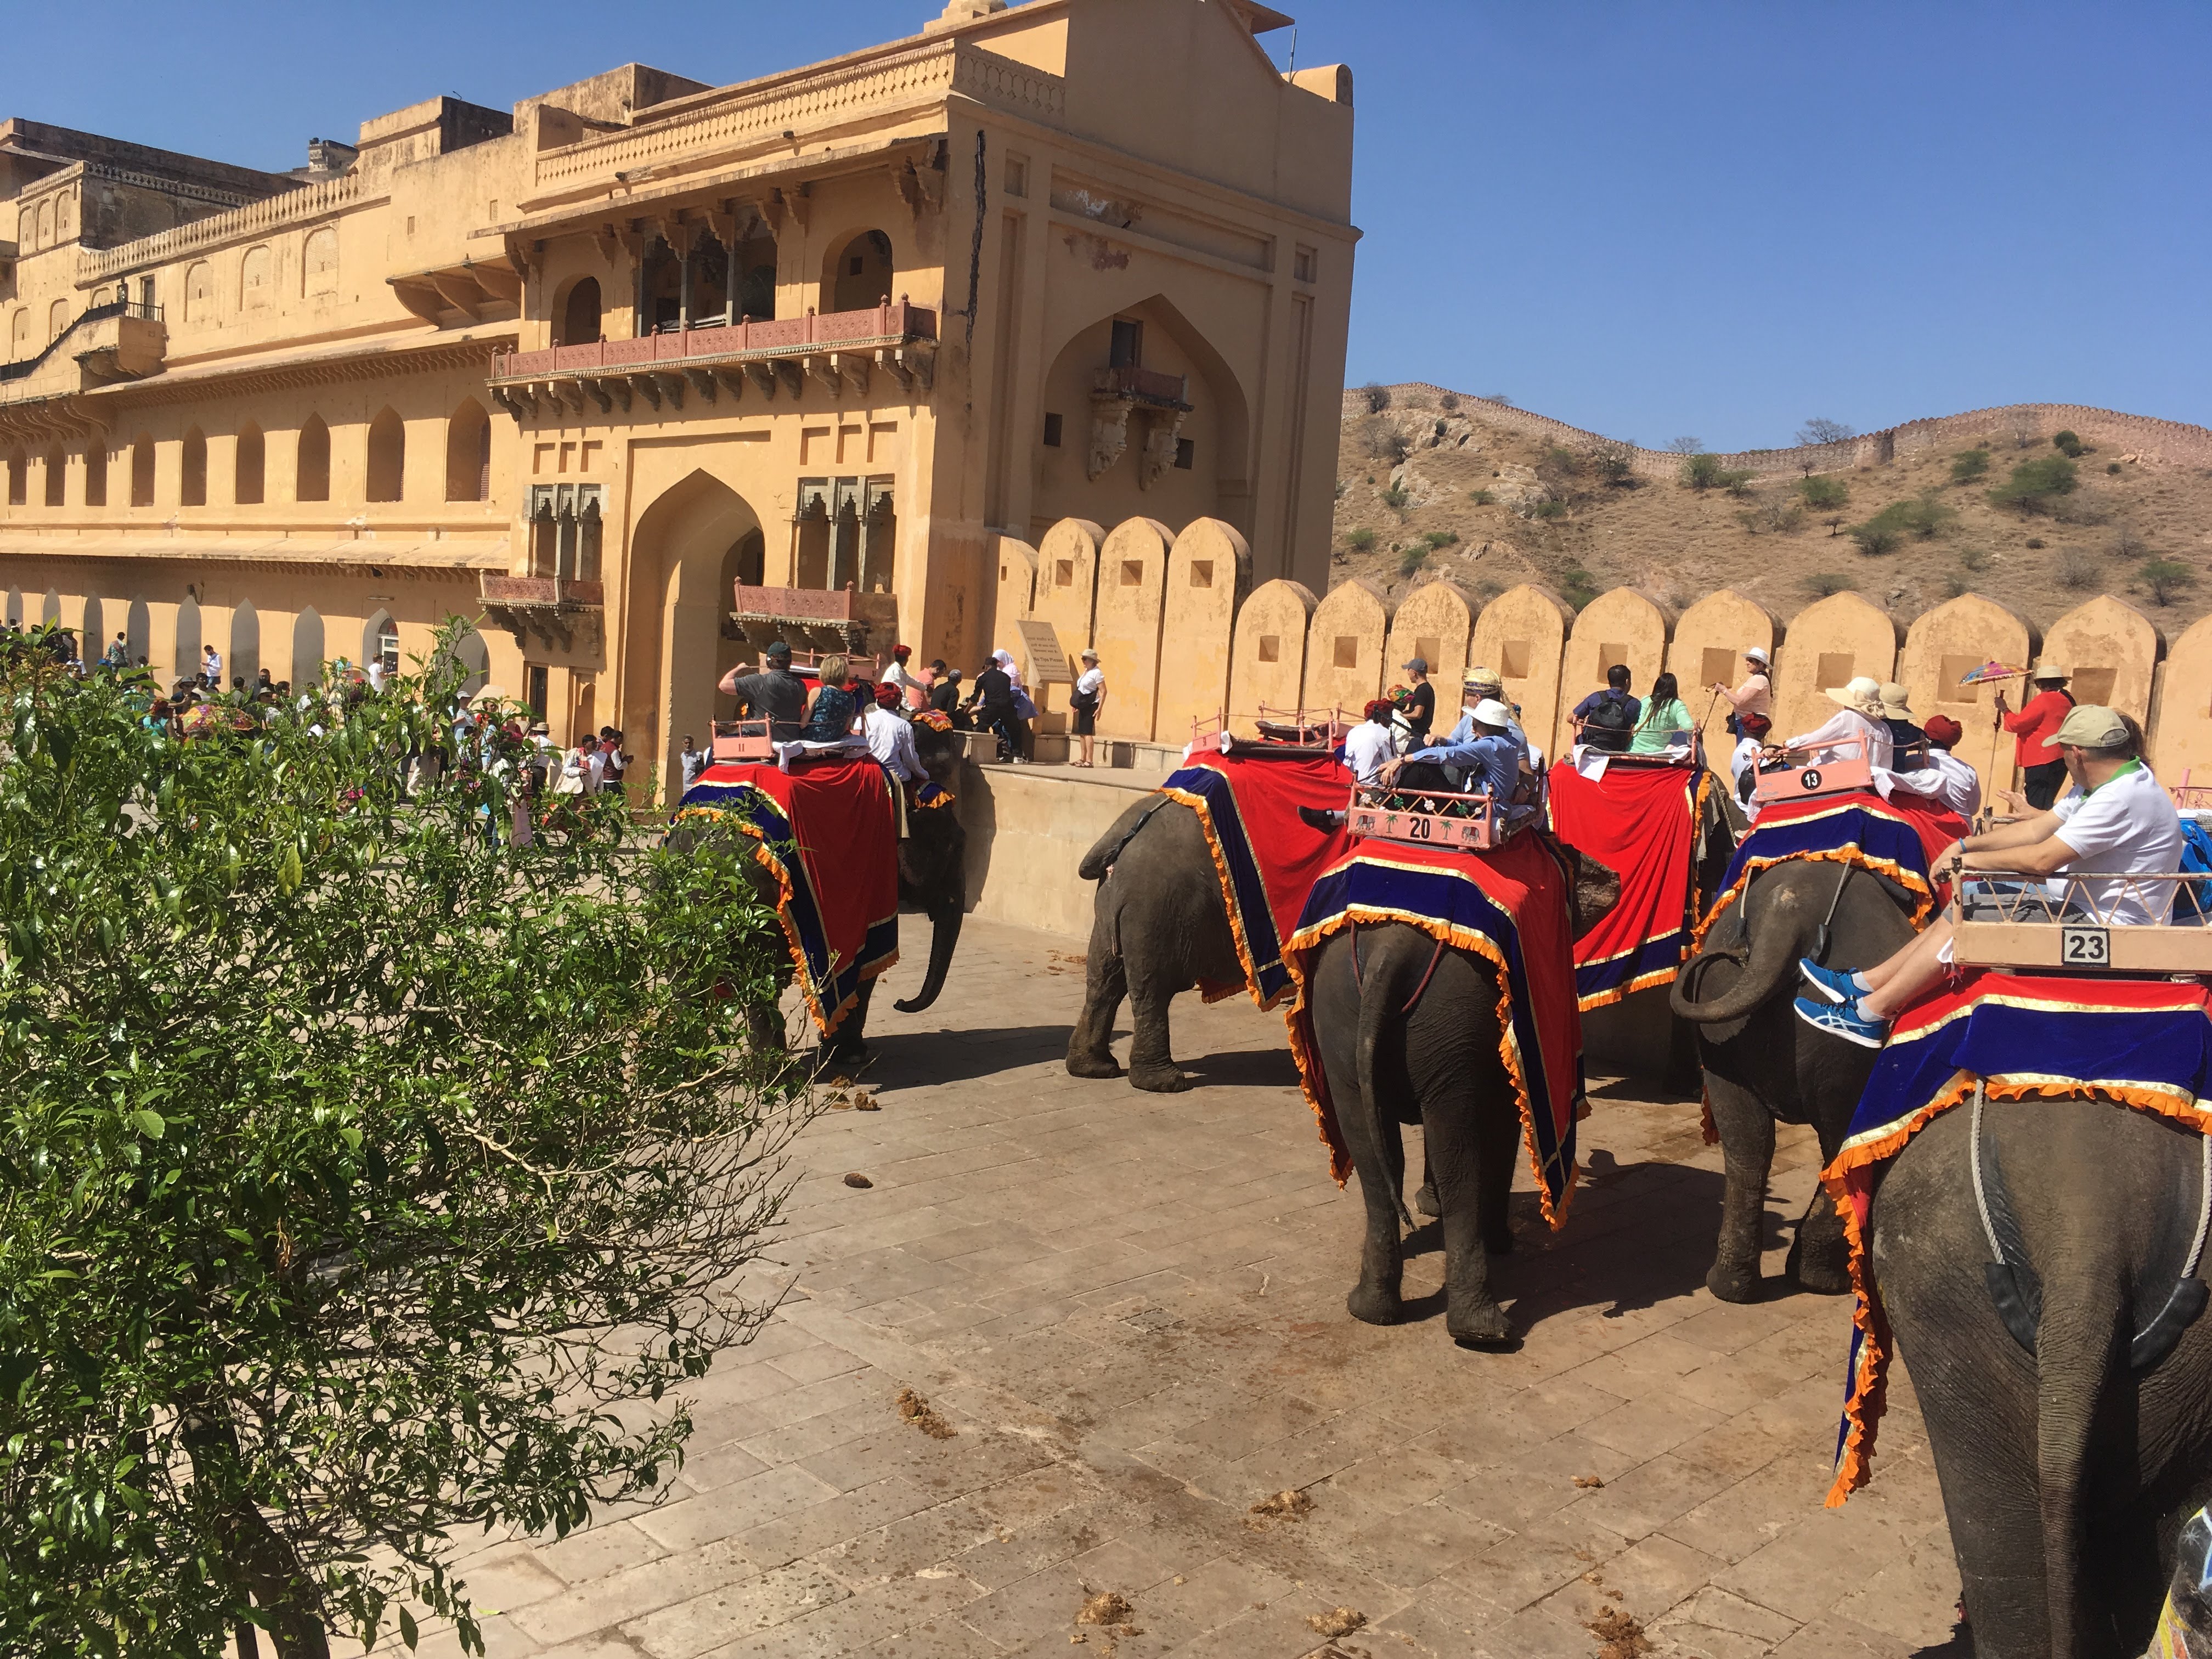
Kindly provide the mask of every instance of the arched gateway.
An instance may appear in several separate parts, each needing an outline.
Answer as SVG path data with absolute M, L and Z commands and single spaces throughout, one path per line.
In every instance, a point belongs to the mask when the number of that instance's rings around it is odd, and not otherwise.
M 622 697 L 617 723 L 623 729 L 626 746 L 640 764 L 657 767 L 659 787 L 665 796 L 680 774 L 674 760 L 683 735 L 690 734 L 703 746 L 709 741 L 723 621 L 732 607 L 733 593 L 725 581 L 726 556 L 742 539 L 762 532 L 758 515 L 732 489 L 702 471 L 695 471 L 659 495 L 642 514 L 630 536 L 620 667 Z

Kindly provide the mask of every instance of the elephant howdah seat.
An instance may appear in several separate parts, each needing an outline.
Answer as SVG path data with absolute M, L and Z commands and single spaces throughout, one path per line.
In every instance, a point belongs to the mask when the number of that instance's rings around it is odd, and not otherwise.
M 1481 792 L 1456 793 L 1426 789 L 1403 790 L 1380 784 L 1354 784 L 1348 805 L 1346 828 L 1351 836 L 1379 839 L 1467 852 L 1484 852 L 1503 845 L 1516 831 L 1491 795 Z
M 2197 873 L 2109 875 L 2084 871 L 2036 881 L 1968 873 L 1960 883 L 1954 927 L 1954 958 L 1956 964 L 2104 975 L 2212 975 L 2212 876 Z M 2165 925 L 2127 924 L 2114 915 L 2124 905 L 2170 918 Z
M 1207 751 L 1279 758 L 1310 758 L 1331 755 L 1340 749 L 1356 720 L 1340 707 L 1324 709 L 1280 708 L 1261 704 L 1250 720 L 1258 737 L 1252 738 L 1237 738 L 1230 728 L 1230 715 L 1225 708 L 1214 716 L 1194 718 L 1187 757 Z
M 770 720 L 765 718 L 714 721 L 711 760 L 718 763 L 773 760 L 775 753 Z
M 775 884 L 777 913 L 807 1010 L 823 1036 L 829 1039 L 861 998 L 862 988 L 898 961 L 898 824 L 884 769 L 865 754 L 857 758 L 824 756 L 787 769 L 770 763 L 716 763 L 705 769 L 681 798 L 671 830 L 723 826 L 755 842 L 752 858 Z
M 1718 811 L 1714 775 L 1699 765 L 1676 763 L 1663 757 L 1612 756 L 1595 774 L 1574 767 L 1554 767 L 1549 774 L 1547 809 L 1553 834 L 1562 842 L 1615 870 L 1622 883 L 1619 902 L 1575 940 L 1578 1001 L 1584 1013 L 1675 980 L 1689 951 L 1698 906 L 1698 873 L 1705 839 L 1716 836 L 1711 857 L 1733 850 Z
M 1762 763 L 1753 792 L 1753 799 L 1761 805 L 1873 787 L 1873 769 L 1863 744 L 1854 742 L 1824 744 L 1813 750 L 1783 751 L 1783 763 Z

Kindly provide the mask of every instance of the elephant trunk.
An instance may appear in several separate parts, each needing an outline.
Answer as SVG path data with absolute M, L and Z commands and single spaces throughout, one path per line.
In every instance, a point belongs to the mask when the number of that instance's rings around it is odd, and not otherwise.
M 1778 906 L 1769 909 L 1751 938 L 1748 956 L 1741 977 L 1717 999 L 1708 1001 L 1693 1000 L 1688 993 L 1702 981 L 1702 967 L 1714 960 L 1732 957 L 1732 953 L 1700 951 L 1670 988 L 1669 1005 L 1675 1016 L 1699 1024 L 1720 1024 L 1744 1019 L 1793 982 L 1797 959 L 1807 952 L 1807 943 L 1802 937 L 1803 919 Z M 1747 891 L 1738 902 L 1747 903 L 1751 896 Z
M 957 902 L 947 903 L 934 913 L 930 955 L 922 987 L 915 999 L 895 1000 L 894 1006 L 902 1013 L 925 1011 L 935 1002 L 944 986 L 963 924 L 963 913 Z

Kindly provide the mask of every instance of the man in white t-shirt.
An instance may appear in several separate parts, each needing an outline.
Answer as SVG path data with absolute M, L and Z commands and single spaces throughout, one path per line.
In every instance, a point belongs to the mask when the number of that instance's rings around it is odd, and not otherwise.
M 2139 757 L 2140 737 L 2128 721 L 2110 708 L 2084 704 L 2071 710 L 2054 737 L 2075 787 L 2051 809 L 1981 835 L 1969 835 L 1939 855 L 1930 868 L 1934 879 L 1953 879 L 1964 871 L 1987 871 L 2042 878 L 2079 870 L 2110 878 L 2082 882 L 2081 896 L 2102 923 L 2116 926 L 2163 924 L 2172 907 L 2172 883 L 2131 883 L 2126 877 L 2171 875 L 2179 871 L 2184 839 L 2177 807 Z M 1796 1000 L 1796 1009 L 1808 1023 L 1865 1047 L 1881 1048 L 1894 1017 L 1939 977 L 1950 957 L 1954 926 L 1946 915 L 1883 963 L 1858 974 L 1841 974 L 1803 958 L 1799 968 L 1814 994 Z
M 1344 742 L 1345 761 L 1360 784 L 1374 783 L 1382 767 L 1395 757 L 1395 738 L 1392 723 L 1395 706 L 1387 699 L 1374 699 L 1365 705 L 1364 720 L 1347 733 Z
M 926 688 L 922 681 L 910 672 L 908 665 L 911 654 L 911 647 L 904 644 L 896 644 L 879 677 L 879 683 L 891 685 L 896 689 L 901 702 L 912 708 L 926 706 Z
M 1923 727 L 1928 747 L 1918 769 L 1891 775 L 1891 787 L 1924 795 L 1964 817 L 1972 818 L 1980 808 L 1982 795 L 1979 776 L 1970 764 L 1957 758 L 1950 750 L 1964 734 L 1960 724 L 1946 715 L 1930 716 Z

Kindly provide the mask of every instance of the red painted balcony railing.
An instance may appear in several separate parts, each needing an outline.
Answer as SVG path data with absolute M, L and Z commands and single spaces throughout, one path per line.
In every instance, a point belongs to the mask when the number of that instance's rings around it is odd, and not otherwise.
M 534 351 L 495 355 L 491 375 L 493 381 L 526 380 L 599 371 L 632 372 L 653 365 L 702 360 L 782 356 L 823 350 L 850 349 L 936 337 L 936 313 L 901 301 L 863 310 L 815 314 L 786 319 L 742 322 L 735 325 L 684 330 L 622 340 L 608 340 Z
M 551 609 L 564 605 L 594 607 L 604 606 L 604 583 L 599 580 L 532 576 L 497 575 L 486 573 L 481 576 L 481 597 L 484 604 Z

